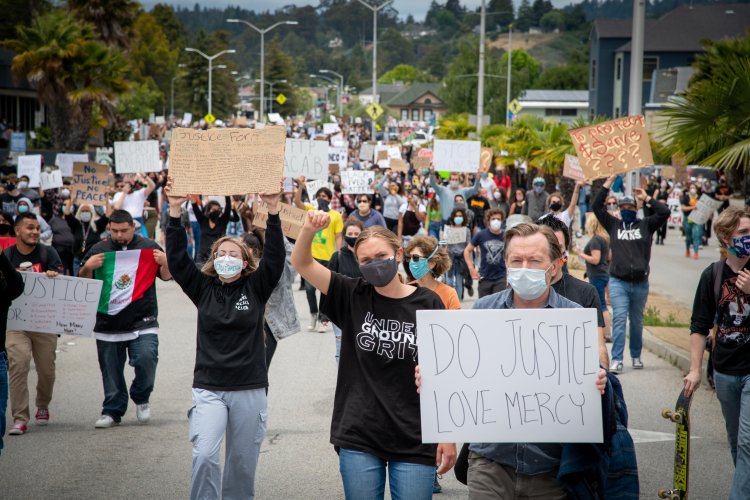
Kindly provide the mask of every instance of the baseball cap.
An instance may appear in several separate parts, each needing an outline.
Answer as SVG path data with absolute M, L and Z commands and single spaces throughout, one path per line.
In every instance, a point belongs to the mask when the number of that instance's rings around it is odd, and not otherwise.
M 543 177 L 537 177 L 533 179 L 533 183 L 531 183 L 535 185 L 537 184 L 541 184 L 543 185 L 547 183 Z
M 619 200 L 618 205 L 621 206 L 625 204 L 630 204 L 636 206 L 637 206 L 636 202 L 633 197 L 628 196 L 624 196 Z

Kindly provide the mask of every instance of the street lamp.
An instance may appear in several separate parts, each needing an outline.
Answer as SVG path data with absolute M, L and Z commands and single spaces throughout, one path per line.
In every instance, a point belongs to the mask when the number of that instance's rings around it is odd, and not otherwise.
M 273 91 L 273 86 L 279 83 L 286 83 L 287 81 L 286 79 L 280 80 L 273 82 L 267 82 L 256 78 L 256 82 L 260 82 L 261 84 L 265 84 L 269 85 L 270 89 L 269 106 L 270 104 L 269 113 L 272 113 Z M 261 102 L 263 102 L 263 97 L 261 94 Z
M 370 5 L 363 0 L 357 0 L 361 3 L 373 11 L 373 65 L 372 88 L 373 103 L 375 103 L 377 92 L 376 93 L 377 77 L 377 15 L 378 11 L 384 8 L 393 2 L 395 0 L 389 0 L 377 7 L 374 7 Z M 371 120 L 371 139 L 375 140 L 376 125 L 375 120 Z
M 185 74 L 183 74 L 175 77 L 171 79 L 171 109 L 170 120 L 174 120 L 174 84 L 175 80 L 181 77 L 185 76 Z M 187 65 L 185 64 L 178 64 L 178 67 L 187 67 Z
M 199 54 L 205 58 L 209 61 L 209 66 L 208 71 L 209 75 L 208 96 L 208 114 L 211 114 L 212 110 L 212 61 L 222 55 L 226 53 L 232 54 L 236 52 L 234 49 L 225 50 L 213 56 L 208 56 L 202 52 L 196 49 L 192 48 L 186 48 L 185 50 L 189 52 L 195 52 Z
M 510 122 L 509 108 L 511 91 L 511 70 L 512 48 L 512 24 L 509 24 L 509 36 L 508 59 L 507 80 L 506 103 L 506 126 L 509 126 Z
M 297 25 L 298 21 L 285 21 L 279 22 L 263 30 L 246 21 L 237 19 L 228 19 L 227 22 L 234 23 L 243 23 L 257 31 L 261 36 L 261 71 L 260 78 L 261 82 L 260 89 L 260 96 L 263 97 L 264 93 L 263 83 L 264 77 L 264 37 L 265 33 L 282 24 L 293 25 Z M 260 118 L 262 123 L 265 123 L 264 108 L 264 99 L 260 98 Z
M 343 93 L 344 79 L 343 75 L 340 74 L 331 70 L 319 70 L 320 73 L 330 73 L 335 75 L 339 77 L 341 81 L 341 83 L 340 88 L 338 92 L 339 108 L 339 115 L 343 115 L 342 106 L 342 97 Z
M 338 85 L 336 81 L 330 78 L 319 75 L 313 74 L 308 75 L 312 78 L 318 78 L 323 79 L 334 84 L 336 87 L 339 100 L 340 100 L 341 96 L 341 94 Z M 327 96 L 326 98 L 326 102 L 327 106 L 329 105 L 328 98 Z M 330 115 L 330 111 L 329 109 L 329 113 Z
M 484 102 L 484 79 L 485 49 L 485 19 L 487 15 L 492 15 L 513 13 L 509 11 L 495 12 L 488 14 L 486 13 L 485 0 L 482 0 L 481 7 L 480 32 L 479 51 L 478 78 L 479 76 L 478 85 L 477 121 L 476 132 L 478 138 L 481 133 L 483 124 Z M 510 72 L 507 79 L 510 81 Z

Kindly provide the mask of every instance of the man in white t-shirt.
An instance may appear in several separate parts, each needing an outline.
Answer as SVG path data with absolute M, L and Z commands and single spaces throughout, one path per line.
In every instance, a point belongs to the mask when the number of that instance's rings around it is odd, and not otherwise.
M 116 180 L 116 186 L 119 191 L 115 195 L 111 204 L 115 210 L 124 210 L 130 213 L 134 220 L 139 222 L 143 237 L 148 238 L 148 236 L 143 217 L 144 207 L 146 199 L 157 186 L 149 176 L 143 176 L 139 173 L 136 178 L 140 184 L 145 180 L 147 187 L 140 189 L 134 191 L 136 181 L 131 176 L 127 175 L 121 180 Z
M 480 180 L 480 186 L 485 189 L 488 193 L 492 193 L 496 186 L 494 180 L 489 178 L 488 173 L 482 173 Z

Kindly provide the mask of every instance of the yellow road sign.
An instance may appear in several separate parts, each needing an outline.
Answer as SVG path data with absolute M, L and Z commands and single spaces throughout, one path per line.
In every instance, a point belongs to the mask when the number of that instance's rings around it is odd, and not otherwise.
M 509 109 L 513 114 L 517 114 L 523 108 L 520 104 L 515 98 L 509 105 Z
M 283 105 L 286 101 L 287 99 L 283 94 L 279 94 L 276 99 L 276 100 L 278 103 Z
M 366 108 L 366 111 L 370 117 L 374 120 L 378 118 L 383 112 L 383 108 L 377 103 L 374 102 Z
M 204 118 L 204 119 L 209 125 L 213 123 L 217 119 L 212 114 L 208 113 Z

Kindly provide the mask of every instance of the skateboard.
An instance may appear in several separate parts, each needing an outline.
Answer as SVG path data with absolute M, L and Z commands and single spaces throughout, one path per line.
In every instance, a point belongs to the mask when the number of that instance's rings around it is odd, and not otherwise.
M 676 403 L 674 413 L 668 409 L 664 409 L 661 414 L 663 418 L 669 419 L 676 424 L 675 454 L 674 461 L 674 469 L 673 488 L 668 490 L 664 489 L 659 490 L 658 497 L 662 499 L 677 500 L 685 500 L 688 496 L 689 462 L 690 442 L 690 419 L 689 415 L 690 407 L 694 393 L 688 398 L 683 389 Z

